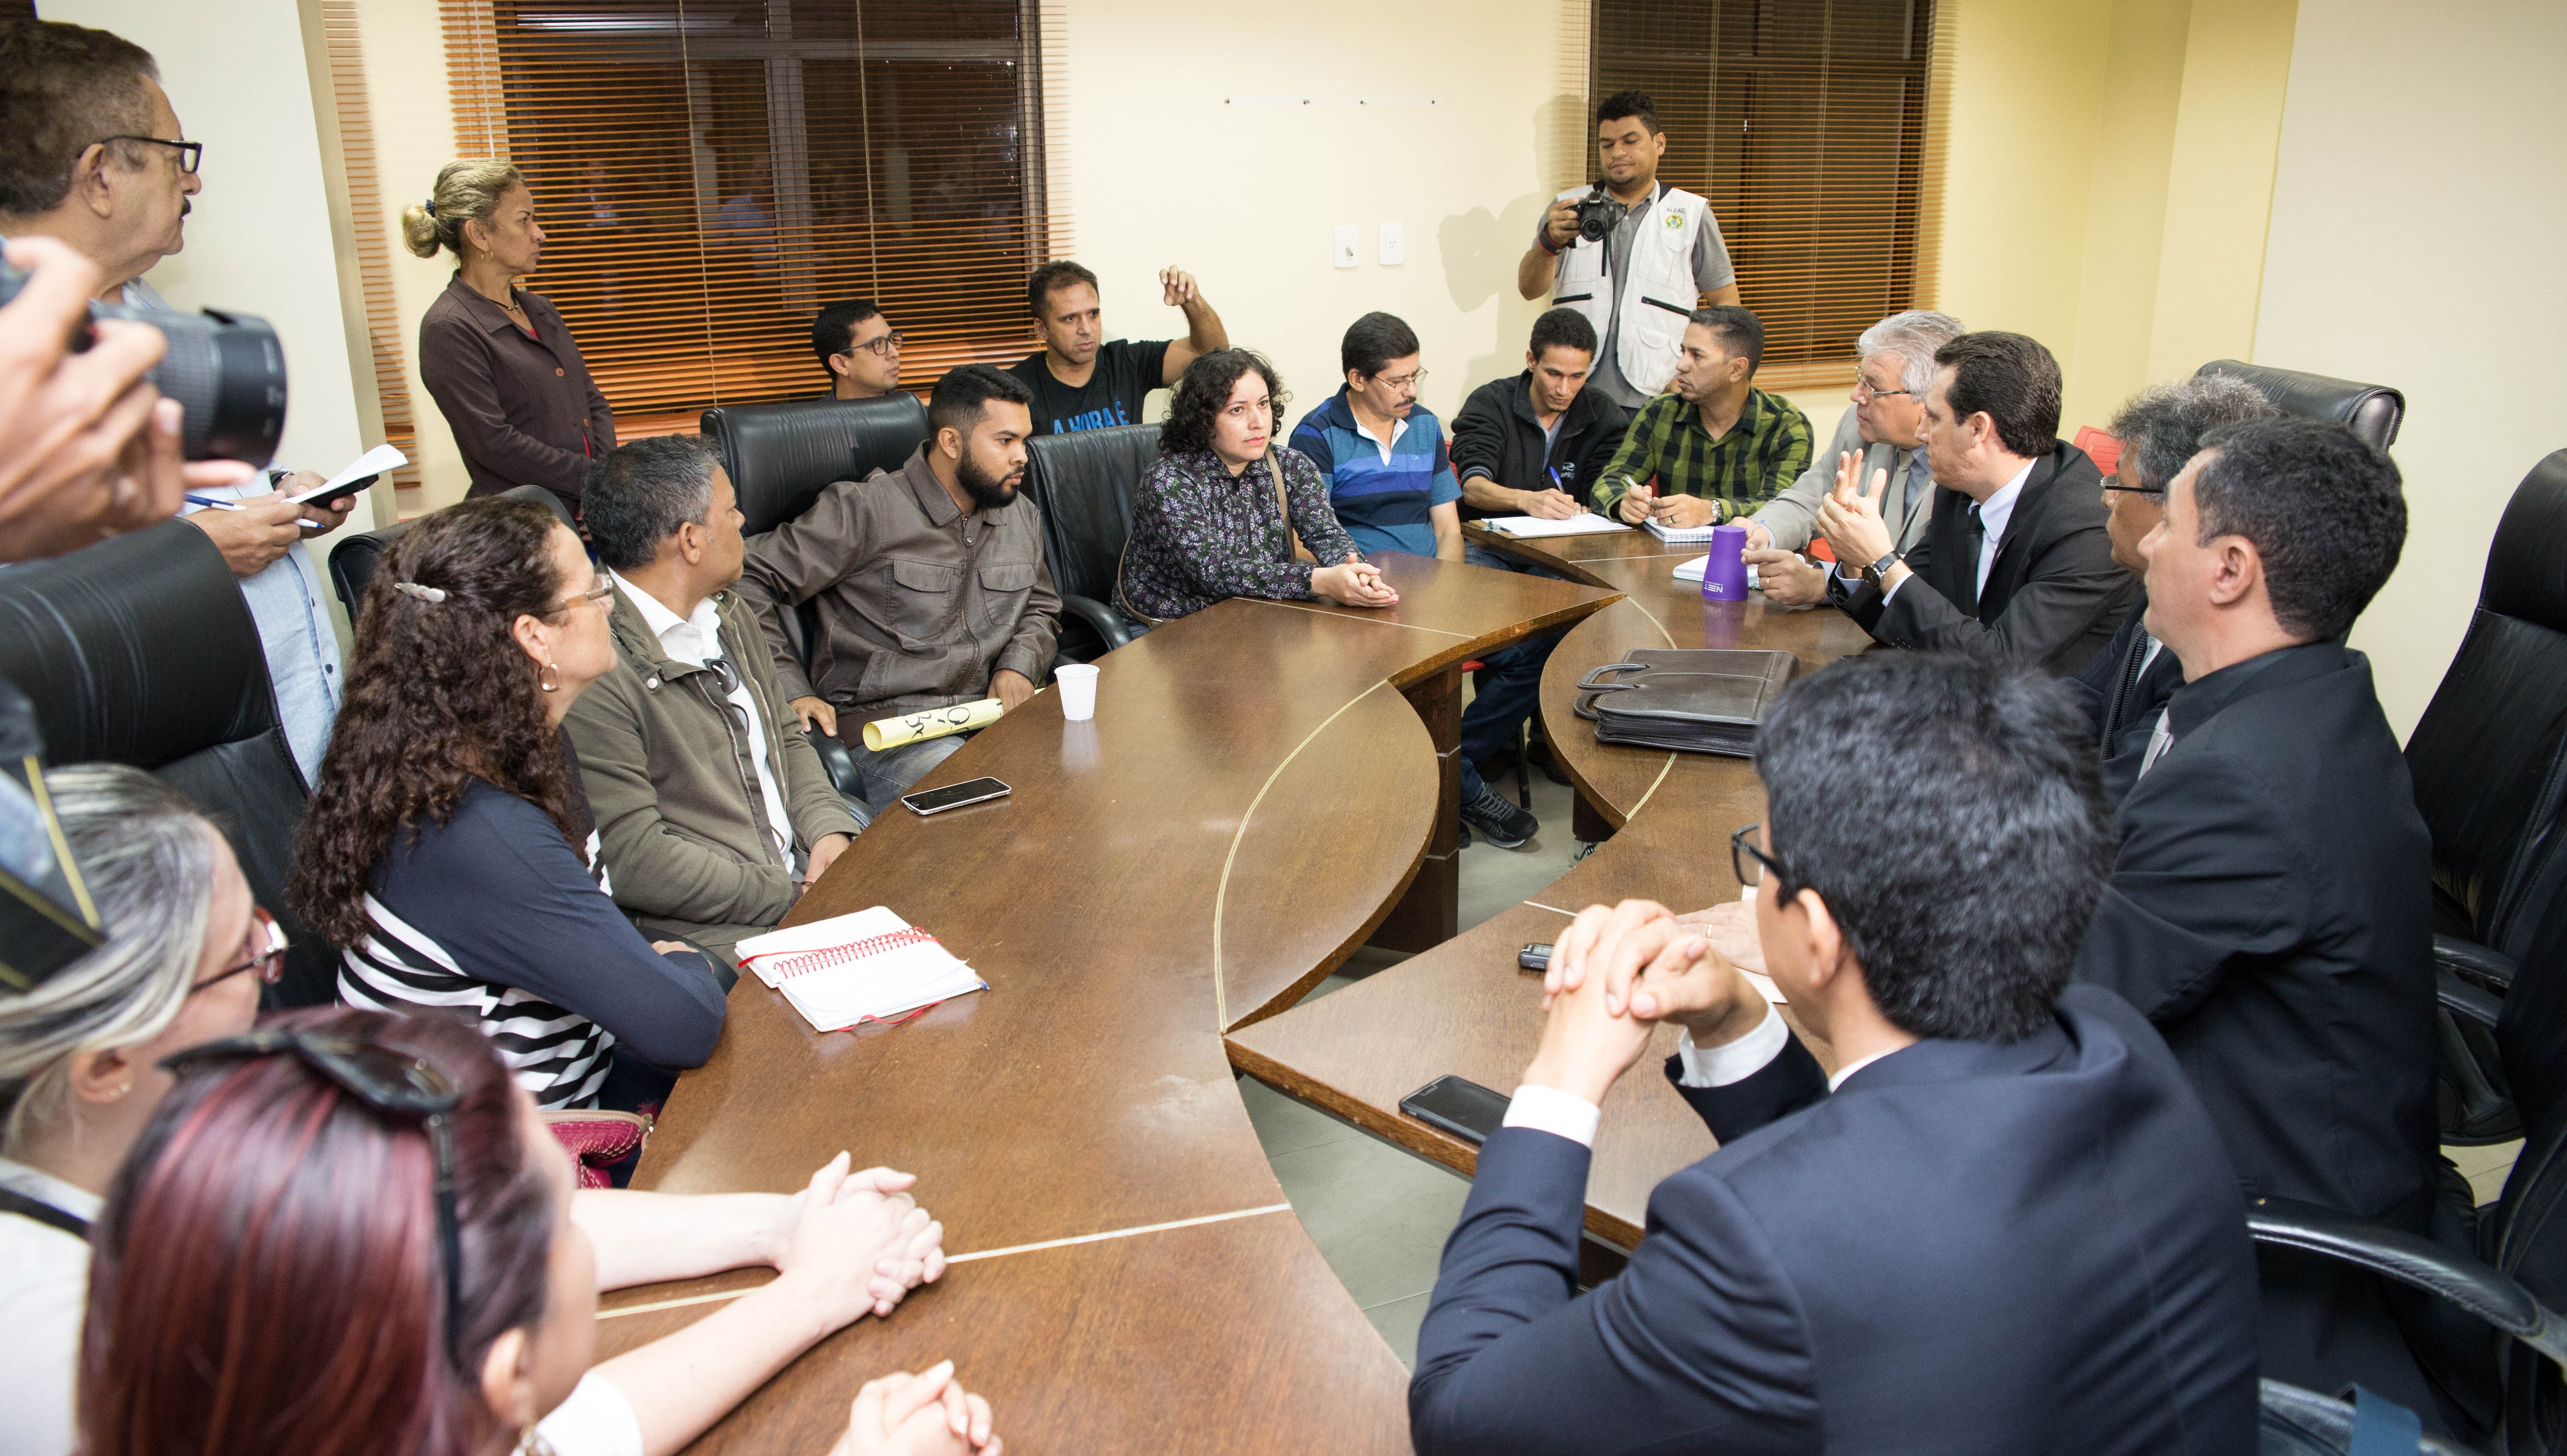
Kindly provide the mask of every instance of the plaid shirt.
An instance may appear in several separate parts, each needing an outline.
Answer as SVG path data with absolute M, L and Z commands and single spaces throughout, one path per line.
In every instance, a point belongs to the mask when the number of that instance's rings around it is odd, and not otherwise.
M 1638 410 L 1622 442 L 1595 484 L 1596 510 L 1611 515 L 1632 483 L 1656 476 L 1659 494 L 1680 493 L 1720 501 L 1715 523 L 1737 519 L 1783 491 L 1808 467 L 1814 446 L 1807 417 L 1786 399 L 1752 388 L 1736 425 L 1716 440 L 1705 431 L 1695 405 L 1672 394 L 1658 396 Z

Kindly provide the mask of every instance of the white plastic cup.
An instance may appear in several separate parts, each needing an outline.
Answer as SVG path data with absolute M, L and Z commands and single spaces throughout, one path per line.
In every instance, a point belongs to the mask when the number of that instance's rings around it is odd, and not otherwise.
M 1060 695 L 1063 718 L 1070 722 L 1090 721 L 1094 715 L 1097 679 L 1100 670 L 1094 665 L 1063 665 L 1055 670 L 1055 679 Z

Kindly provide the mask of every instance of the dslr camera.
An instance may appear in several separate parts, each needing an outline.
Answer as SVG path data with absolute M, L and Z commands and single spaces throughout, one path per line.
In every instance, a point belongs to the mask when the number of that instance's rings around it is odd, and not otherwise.
M 182 452 L 188 459 L 234 459 L 262 465 L 272 458 L 280 438 L 287 400 L 286 370 L 281 345 L 271 325 L 257 317 L 212 309 L 196 314 L 91 302 L 89 318 L 135 320 L 156 328 L 166 340 L 166 354 L 147 376 L 158 391 L 183 406 Z M 0 308 L 15 300 L 28 275 L 0 261 Z M 85 352 L 96 340 L 95 330 L 85 321 L 68 344 L 71 352 Z
M 1576 203 L 1577 233 L 1583 239 L 1590 242 L 1599 242 L 1605 239 L 1626 210 L 1609 197 L 1603 181 L 1594 182 L 1589 195 Z

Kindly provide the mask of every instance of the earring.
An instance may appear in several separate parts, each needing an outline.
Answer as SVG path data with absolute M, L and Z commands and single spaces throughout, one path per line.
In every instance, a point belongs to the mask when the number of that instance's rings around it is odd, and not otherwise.
M 133 1089 L 133 1083 L 129 1082 L 119 1085 L 114 1096 L 121 1098 L 129 1094 Z
M 515 1456 L 554 1456 L 554 1447 L 540 1434 L 534 1421 L 528 1420 L 522 1424 L 519 1440 L 515 1448 Z
M 557 663 L 548 660 L 543 666 L 539 674 L 539 688 L 546 693 L 554 693 L 561 687 Z

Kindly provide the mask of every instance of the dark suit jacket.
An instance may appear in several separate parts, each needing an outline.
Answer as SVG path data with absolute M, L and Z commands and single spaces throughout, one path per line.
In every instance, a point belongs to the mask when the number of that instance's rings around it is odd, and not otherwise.
M 2425 1227 L 2434 1161 L 2435 985 L 2430 946 L 2429 843 L 2398 742 L 2378 705 L 2366 658 L 2331 642 L 2268 653 L 2188 683 L 2167 702 L 2174 741 L 2120 805 L 2120 857 L 2082 951 L 2079 979 L 2119 991 L 2157 1025 L 2209 1109 L 2247 1194 L 2286 1197 L 2419 1231 Z
M 2075 989 L 2051 1025 L 2015 1043 L 1923 1041 L 1860 1069 L 1832 1097 L 1813 1057 L 1795 1041 L 1767 1068 L 1731 1087 L 1682 1090 L 1724 1146 L 1653 1190 L 1643 1240 L 1624 1273 L 1581 1299 L 1575 1293 L 1588 1149 L 1548 1132 L 1504 1128 L 1488 1140 L 1420 1334 L 1410 1401 L 1416 1450 L 1435 1453 L 2251 1453 L 2257 1411 L 2254 1270 L 2239 1200 L 2207 1119 L 2160 1040 L 2125 1003 L 2091 989 Z
M 1924 537 L 1903 559 L 1922 581 L 1903 587 L 1885 602 L 1876 588 L 1834 580 L 1832 598 L 1883 645 L 1920 650 L 1992 652 L 2064 675 L 2080 668 L 2111 638 L 2126 613 L 2137 583 L 2112 559 L 2098 469 L 2081 449 L 2062 441 L 2051 454 L 2033 463 L 2005 526 L 1987 582 L 1973 613 L 1968 607 L 1976 586 L 1976 555 L 1967 541 L 1969 497 L 1956 490 L 1938 490 Z
M 494 303 L 464 285 L 459 271 L 422 317 L 420 341 L 422 379 L 449 426 L 470 477 L 469 495 L 480 496 L 527 484 L 542 485 L 577 506 L 589 464 L 617 446 L 613 415 L 554 304 L 520 288 L 515 295 L 536 331 L 531 338 Z
M 2163 704 L 2182 686 L 2180 663 L 2172 652 L 2160 647 L 2149 660 L 2143 621 L 2147 598 L 2143 583 L 2138 589 L 2118 633 L 2083 668 L 2066 680 L 2073 694 L 2088 714 L 2097 734 L 2108 801 L 2118 806 L 2135 782 Z M 2129 675 L 2143 660 L 2146 666 L 2134 679 Z

